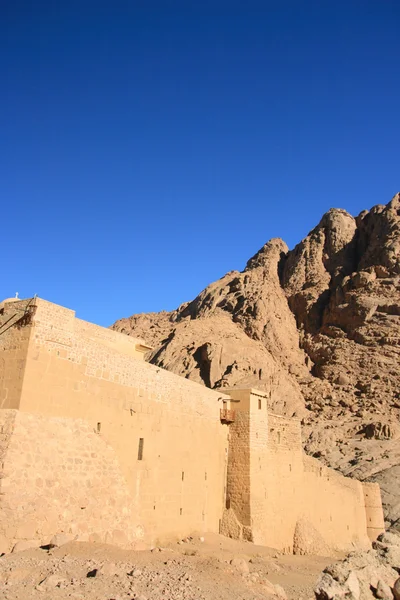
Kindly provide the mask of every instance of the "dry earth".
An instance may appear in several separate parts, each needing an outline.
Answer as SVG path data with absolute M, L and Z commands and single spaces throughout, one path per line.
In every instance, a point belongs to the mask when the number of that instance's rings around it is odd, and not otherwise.
M 288 556 L 277 554 L 274 550 L 244 542 L 237 542 L 221 536 L 210 534 L 201 539 L 194 533 L 192 538 L 180 543 L 174 543 L 166 547 L 141 552 L 126 550 L 107 545 L 72 542 L 49 550 L 36 548 L 4 555 L 0 559 L 0 597 L 6 600 L 24 600 L 28 598 L 46 600 L 228 600 L 235 598 L 245 600 L 277 600 L 285 598 L 292 600 L 308 600 L 314 597 L 313 589 L 319 574 L 332 559 L 318 557 Z
M 153 363 L 212 388 L 240 385 L 257 387 L 271 392 L 271 409 L 278 413 L 302 417 L 305 451 L 345 474 L 364 480 L 377 481 L 381 486 L 387 525 L 400 529 L 400 193 L 386 205 L 378 205 L 355 218 L 342 209 L 331 209 L 303 241 L 290 251 L 281 239 L 270 240 L 249 262 L 243 272 L 232 271 L 210 285 L 193 300 L 170 312 L 139 314 L 116 322 L 113 329 L 144 339 L 155 348 L 148 358 Z

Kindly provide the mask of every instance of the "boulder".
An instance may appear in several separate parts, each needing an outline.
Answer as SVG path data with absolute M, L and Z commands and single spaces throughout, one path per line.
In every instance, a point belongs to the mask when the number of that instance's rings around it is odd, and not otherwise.
M 245 559 L 241 558 L 235 558 L 230 561 L 231 566 L 235 569 L 235 570 L 244 575 L 248 574 L 250 571 L 248 562 Z
M 299 555 L 305 555 L 332 556 L 332 550 L 320 534 L 311 523 L 304 519 L 299 519 L 296 524 L 293 541 L 293 553 Z
M 393 586 L 393 594 L 394 600 L 400 600 L 400 578 L 398 578 L 395 582 Z
M 275 584 L 274 589 L 275 587 L 275 595 L 281 600 L 287 600 L 287 595 L 283 587 L 278 584 Z
M 377 586 L 375 593 L 375 597 L 382 600 L 393 600 L 393 596 L 392 591 L 388 584 L 381 580 L 379 580 Z
M 327 573 L 323 573 L 320 577 L 315 588 L 315 594 L 316 600 L 340 600 L 341 598 L 345 598 L 349 590 L 344 589 L 332 576 Z
M 61 587 L 66 584 L 67 584 L 67 580 L 59 575 L 55 574 L 51 574 L 41 581 L 37 589 L 43 590 L 46 591 L 50 591 L 56 587 Z
M 56 547 L 60 547 L 70 542 L 75 540 L 77 536 L 75 536 L 71 534 L 62 533 L 58 533 L 52 537 L 49 543 L 49 546 Z
M 40 547 L 40 541 L 36 540 L 21 540 L 14 545 L 12 549 L 12 553 L 19 552 L 29 549 L 36 548 Z

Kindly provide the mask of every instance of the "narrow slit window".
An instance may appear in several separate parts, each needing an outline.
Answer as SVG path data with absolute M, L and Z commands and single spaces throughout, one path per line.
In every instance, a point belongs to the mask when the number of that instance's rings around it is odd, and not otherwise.
M 258 399 L 258 409 L 261 409 L 262 407 L 262 403 L 261 399 Z
M 97 433 L 100 433 L 101 429 L 101 422 L 98 422 L 97 425 Z
M 143 460 L 143 454 L 144 442 L 144 438 L 140 438 L 139 440 L 138 453 L 138 460 Z
M 182 481 L 184 481 L 184 479 L 185 475 L 183 471 L 182 472 Z

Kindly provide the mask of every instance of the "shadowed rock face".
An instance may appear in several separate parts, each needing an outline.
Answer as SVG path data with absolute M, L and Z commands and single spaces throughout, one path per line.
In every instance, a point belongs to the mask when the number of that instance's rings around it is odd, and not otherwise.
M 345 474 L 382 483 L 388 523 L 400 522 L 400 479 L 391 476 L 400 464 L 400 193 L 389 204 L 376 206 L 354 218 L 342 209 L 331 209 L 303 241 L 290 251 L 281 239 L 273 239 L 249 260 L 243 272 L 231 272 L 210 285 L 193 300 L 174 311 L 136 315 L 116 322 L 112 328 L 137 337 L 142 337 L 154 347 L 150 362 L 213 388 L 241 385 L 257 387 L 269 392 L 271 408 L 276 412 L 303 417 L 304 449 Z

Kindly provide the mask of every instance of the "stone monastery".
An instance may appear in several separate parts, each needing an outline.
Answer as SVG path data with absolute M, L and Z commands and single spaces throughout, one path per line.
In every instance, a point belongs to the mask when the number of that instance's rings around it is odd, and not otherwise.
M 289 552 L 317 552 L 321 546 L 340 551 L 368 546 L 384 528 L 379 485 L 346 478 L 302 453 L 300 422 L 267 412 L 268 393 L 250 389 L 226 389 L 216 392 L 145 362 L 144 353 L 150 349 L 143 341 L 75 318 L 75 312 L 36 297 L 28 300 L 9 299 L 0 304 L 0 552 L 8 551 L 19 540 L 37 540 L 46 545 L 54 534 L 64 532 L 79 540 L 100 541 L 138 548 L 198 532 L 217 532 Z

